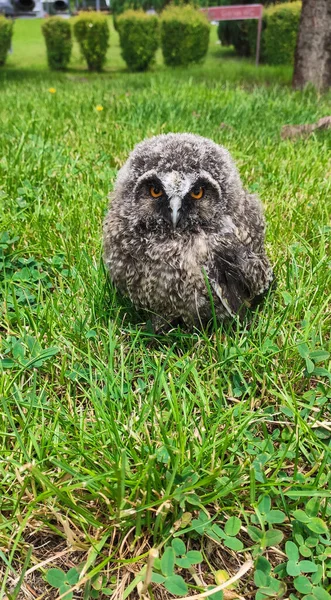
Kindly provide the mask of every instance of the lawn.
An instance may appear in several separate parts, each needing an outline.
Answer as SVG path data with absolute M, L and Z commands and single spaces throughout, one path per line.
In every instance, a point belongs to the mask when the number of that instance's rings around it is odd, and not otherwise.
M 70 71 L 62 75 L 48 72 L 39 20 L 16 21 L 12 56 L 0 71 L 1 327 L 0 475 L 0 599 L 52 599 L 74 586 L 74 598 L 137 598 L 137 582 L 144 580 L 149 549 L 156 548 L 163 560 L 155 562 L 151 598 L 167 598 L 167 588 L 188 596 L 238 573 L 237 586 L 224 592 L 224 600 L 232 600 L 239 593 L 242 597 L 330 600 L 331 575 L 330 538 L 331 504 L 330 477 L 331 415 L 330 320 L 331 279 L 330 258 L 330 134 L 326 131 L 292 141 L 280 139 L 281 125 L 314 122 L 330 113 L 331 94 L 319 95 L 312 90 L 291 92 L 291 68 L 260 67 L 236 58 L 216 44 L 215 28 L 206 64 L 175 70 L 164 68 L 160 54 L 151 73 L 129 74 L 121 58 L 116 34 L 113 29 L 105 74 L 88 75 L 76 47 Z M 167 335 L 154 336 L 139 314 L 111 287 L 102 264 L 101 225 L 116 174 L 134 145 L 144 137 L 168 131 L 189 131 L 210 137 L 230 149 L 247 188 L 261 196 L 268 220 L 267 249 L 276 271 L 278 288 L 244 324 L 236 321 L 204 332 L 174 330 Z

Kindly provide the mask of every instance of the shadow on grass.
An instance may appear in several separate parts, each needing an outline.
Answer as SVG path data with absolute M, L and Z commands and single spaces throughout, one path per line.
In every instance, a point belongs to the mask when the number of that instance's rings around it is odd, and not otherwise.
M 243 58 L 236 56 L 232 49 L 224 48 L 215 45 L 204 63 L 193 64 L 188 67 L 168 67 L 163 64 L 154 66 L 143 74 L 143 79 L 140 78 L 143 73 L 131 72 L 124 66 L 107 67 L 101 72 L 89 72 L 85 65 L 73 66 L 64 71 L 50 71 L 45 63 L 37 67 L 23 67 L 13 64 L 6 65 L 0 69 L 0 83 L 44 82 L 50 85 L 55 81 L 85 83 L 89 83 L 95 80 L 105 80 L 118 79 L 125 75 L 126 85 L 132 83 L 136 87 L 144 87 L 152 76 L 164 80 L 189 80 L 192 76 L 196 82 L 205 82 L 209 85 L 218 85 L 220 81 L 235 87 L 239 85 L 249 88 L 256 85 L 267 86 L 274 84 L 287 86 L 291 84 L 292 67 L 287 65 L 276 66 L 264 65 L 256 66 L 253 59 Z
M 17 67 L 10 65 L 0 69 L 0 82 L 16 82 L 20 83 L 24 82 L 47 81 L 52 82 L 55 78 L 58 80 L 66 81 L 70 80 L 79 82 L 84 81 L 88 82 L 96 78 L 108 78 L 115 75 L 127 73 L 126 69 L 107 70 L 100 72 L 91 72 L 84 68 L 71 68 L 64 71 L 50 71 L 45 65 L 38 68 L 32 67 Z

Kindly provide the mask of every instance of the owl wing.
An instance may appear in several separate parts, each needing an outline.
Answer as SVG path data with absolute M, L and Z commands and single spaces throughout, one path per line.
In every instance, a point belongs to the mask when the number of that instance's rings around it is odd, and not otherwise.
M 217 298 L 223 306 L 227 314 L 232 317 L 237 314 L 241 315 L 245 312 L 245 308 L 257 305 L 264 297 L 273 281 L 273 274 L 267 258 L 264 256 L 258 256 L 239 244 L 228 248 L 222 248 L 214 253 L 212 268 L 209 271 L 209 280 L 212 288 Z

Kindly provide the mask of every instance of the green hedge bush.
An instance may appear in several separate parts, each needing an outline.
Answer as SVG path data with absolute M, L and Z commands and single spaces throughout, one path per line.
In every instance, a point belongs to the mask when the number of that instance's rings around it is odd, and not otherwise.
M 257 20 L 242 20 L 240 21 L 227 21 L 219 22 L 217 31 L 219 39 L 224 46 L 229 46 L 233 45 L 238 56 L 255 56 L 256 50 Z M 254 0 L 220 0 L 219 5 L 252 4 Z M 259 3 L 264 5 L 266 9 L 275 5 L 279 6 L 280 4 L 285 2 L 288 3 L 288 0 L 259 0 Z M 263 60 L 264 56 L 264 37 L 262 34 L 260 58 Z M 263 33 L 266 27 L 266 14 L 267 10 L 264 10 L 263 19 Z
M 154 58 L 159 44 L 159 20 L 156 15 L 148 14 L 141 10 L 137 11 L 129 10 L 120 15 L 117 19 L 117 24 L 122 52 L 122 55 L 129 69 L 133 71 L 141 71 L 146 70 Z
M 301 2 L 289 2 L 266 9 L 265 13 L 266 19 L 266 28 L 263 35 L 264 39 L 263 44 L 265 61 L 269 64 L 284 64 L 293 63 L 301 11 Z
M 238 21 L 221 21 L 219 22 L 217 31 L 219 39 L 224 46 L 229 46 L 233 45 L 238 56 L 251 56 L 250 34 L 250 29 L 252 26 L 256 36 L 256 32 L 257 20 L 240 20 Z M 221 0 L 219 5 L 245 5 L 254 3 L 253 0 Z M 267 5 L 274 0 L 259 0 L 259 4 Z
M 45 40 L 47 53 L 48 65 L 52 70 L 64 70 L 69 63 L 72 49 L 72 37 L 70 24 L 66 19 L 54 16 L 56 17 L 51 17 L 45 20 L 42 25 L 42 30 Z
M 250 48 L 248 33 L 249 23 L 252 21 L 245 20 L 241 21 L 219 21 L 217 31 L 219 39 L 224 46 L 229 46 L 233 45 L 238 56 L 250 56 L 251 51 Z
M 161 16 L 161 45 L 165 63 L 169 66 L 186 65 L 192 62 L 200 62 L 205 56 L 208 49 L 210 29 L 210 25 L 204 14 L 189 5 L 179 7 L 172 6 L 164 10 Z
M 101 71 L 106 59 L 106 55 L 109 44 L 109 30 L 107 17 L 98 12 L 83 12 L 75 19 L 74 26 L 74 32 L 82 53 L 87 63 L 89 71 Z
M 4 65 L 6 60 L 9 49 L 10 49 L 13 30 L 13 22 L 0 15 L 0 66 Z

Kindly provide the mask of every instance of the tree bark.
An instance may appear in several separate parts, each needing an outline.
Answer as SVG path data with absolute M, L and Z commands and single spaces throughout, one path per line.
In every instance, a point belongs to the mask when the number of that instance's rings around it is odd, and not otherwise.
M 325 89 L 331 86 L 331 0 L 303 0 L 301 16 L 295 56 L 295 63 L 293 81 L 293 88 L 303 88 L 306 84 L 311 83 L 319 90 Z

